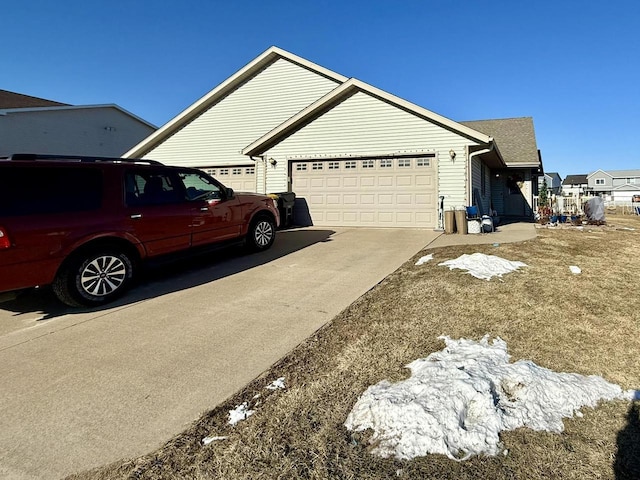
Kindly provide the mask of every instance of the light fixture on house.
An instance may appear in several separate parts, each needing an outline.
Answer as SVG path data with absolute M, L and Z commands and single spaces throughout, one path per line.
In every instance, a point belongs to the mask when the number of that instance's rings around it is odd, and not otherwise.
M 454 161 L 456 156 L 456 153 L 452 148 L 449 152 L 450 157 L 452 161 Z
M 270 159 L 269 157 L 269 163 L 273 166 L 275 167 L 277 163 L 276 159 L 275 159 L 271 157 Z

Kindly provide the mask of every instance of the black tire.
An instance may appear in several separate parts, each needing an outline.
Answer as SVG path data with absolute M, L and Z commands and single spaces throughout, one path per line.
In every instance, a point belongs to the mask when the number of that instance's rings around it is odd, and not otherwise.
M 252 251 L 264 251 L 271 247 L 275 239 L 276 229 L 275 223 L 273 219 L 266 215 L 260 215 L 252 220 L 246 239 L 247 247 Z
M 134 263 L 130 255 L 117 248 L 105 246 L 80 253 L 74 254 L 61 268 L 52 285 L 55 295 L 64 303 L 72 307 L 87 306 L 97 306 L 108 303 L 123 294 L 131 284 L 134 273 Z

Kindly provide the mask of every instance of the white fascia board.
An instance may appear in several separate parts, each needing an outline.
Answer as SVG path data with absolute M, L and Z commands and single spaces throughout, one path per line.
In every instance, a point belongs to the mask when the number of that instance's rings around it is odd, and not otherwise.
M 228 94 L 238 85 L 265 66 L 274 62 L 279 58 L 283 58 L 309 69 L 340 83 L 344 82 L 348 78 L 288 52 L 277 47 L 272 46 L 252 61 L 198 100 L 159 129 L 123 155 L 125 158 L 143 155 L 162 140 L 172 134 L 189 121 Z
M 152 124 L 132 113 L 115 104 L 95 104 L 97 105 L 62 106 L 40 107 L 17 108 L 3 109 L 0 110 L 0 115 L 19 113 L 31 113 L 35 112 L 58 111 L 80 110 L 85 109 L 92 109 L 113 108 L 121 112 L 154 129 L 158 127 Z
M 291 131 L 295 131 L 296 127 L 315 115 L 315 114 L 357 90 L 362 91 L 398 107 L 472 138 L 480 143 L 489 144 L 493 142 L 493 138 L 400 98 L 379 89 L 354 78 L 351 78 L 291 118 L 243 149 L 242 153 L 246 155 L 258 155 L 264 153 L 267 146 L 277 143 L 279 139 Z
M 600 173 L 608 176 L 612 178 L 614 177 L 605 171 L 600 169 L 597 170 L 587 175 L 587 178 L 589 178 L 598 173 Z
M 511 162 L 509 163 L 505 163 L 506 167 L 509 168 L 516 168 L 520 167 L 525 168 L 538 168 L 540 167 L 540 163 L 531 163 L 533 162 L 523 163 Z

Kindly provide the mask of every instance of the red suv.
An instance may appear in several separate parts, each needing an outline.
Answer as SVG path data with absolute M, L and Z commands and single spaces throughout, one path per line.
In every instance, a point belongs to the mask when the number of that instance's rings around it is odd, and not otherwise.
M 266 195 L 237 193 L 198 169 L 166 166 L 156 161 L 89 157 L 18 154 L 0 161 L 0 293 L 51 284 L 54 292 L 61 301 L 70 306 L 94 306 L 109 302 L 124 292 L 144 261 L 181 252 L 190 252 L 244 240 L 252 250 L 265 250 L 272 245 L 279 222 L 277 203 Z

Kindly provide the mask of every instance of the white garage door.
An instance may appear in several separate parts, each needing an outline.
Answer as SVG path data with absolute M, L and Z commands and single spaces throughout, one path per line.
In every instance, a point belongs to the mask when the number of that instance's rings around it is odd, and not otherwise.
M 305 200 L 297 204 L 297 209 L 307 207 L 313 225 L 327 226 L 419 227 L 435 228 L 437 213 L 435 156 L 412 158 L 386 158 L 347 160 L 340 159 L 303 161 L 291 161 L 292 188 L 297 198 Z M 296 215 L 305 213 L 298 210 Z
M 201 169 L 218 180 L 224 185 L 231 188 L 235 191 L 242 192 L 256 192 L 256 179 L 255 166 L 251 165 L 235 166 L 227 166 L 205 167 Z

